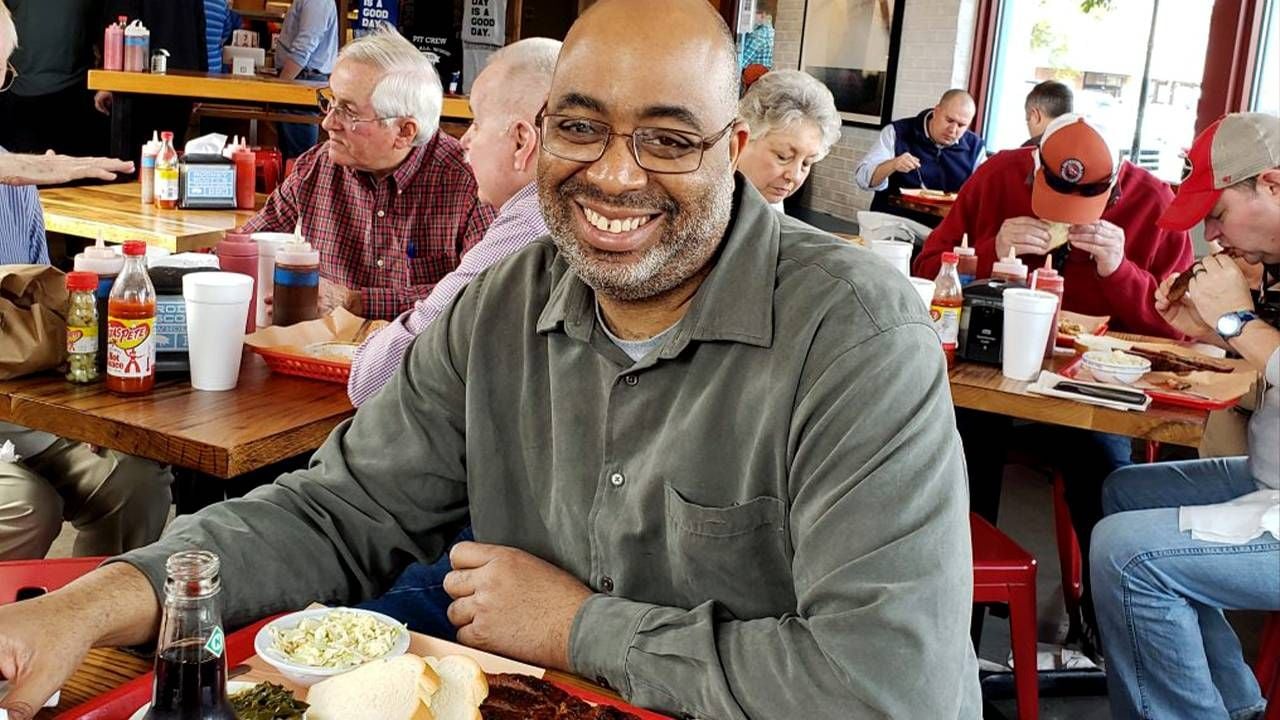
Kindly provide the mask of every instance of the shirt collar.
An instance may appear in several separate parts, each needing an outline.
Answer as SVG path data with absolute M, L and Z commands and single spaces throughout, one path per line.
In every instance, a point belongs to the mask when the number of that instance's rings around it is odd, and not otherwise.
M 385 177 L 392 180 L 397 188 L 403 188 L 408 186 L 416 175 L 427 163 L 428 158 L 433 157 L 439 144 L 439 130 L 430 141 L 420 146 L 414 146 L 411 151 L 392 173 Z M 373 174 L 365 171 L 358 171 L 359 175 L 364 177 L 372 186 L 377 186 L 380 182 Z
M 765 347 L 771 346 L 773 330 L 773 299 L 780 243 L 780 221 L 778 215 L 740 174 L 735 177 L 734 209 L 726 235 L 712 260 L 716 264 L 698 290 L 687 313 L 676 326 L 661 354 L 663 358 L 675 357 L 692 341 L 730 341 Z M 536 327 L 539 333 L 548 333 L 560 328 L 572 338 L 588 343 L 596 323 L 594 292 L 560 259 L 556 259 L 559 273 Z
M 498 210 L 498 214 L 502 215 L 512 212 L 516 212 L 523 205 L 531 200 L 536 200 L 537 192 L 536 182 L 532 181 L 519 190 L 505 202 L 501 206 Z

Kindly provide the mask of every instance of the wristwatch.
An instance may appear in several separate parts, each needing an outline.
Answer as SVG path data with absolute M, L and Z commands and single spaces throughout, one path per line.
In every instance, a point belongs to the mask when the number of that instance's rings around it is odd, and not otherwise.
M 1251 311 L 1242 310 L 1224 314 L 1217 319 L 1216 330 L 1222 339 L 1228 341 L 1242 334 L 1245 325 L 1251 321 L 1258 319 L 1258 315 Z

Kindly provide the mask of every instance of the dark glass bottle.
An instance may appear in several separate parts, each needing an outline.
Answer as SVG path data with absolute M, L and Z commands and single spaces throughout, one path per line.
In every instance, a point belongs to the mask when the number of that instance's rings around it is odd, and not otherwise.
M 225 641 L 218 596 L 221 588 L 218 556 L 206 551 L 183 551 L 170 556 L 166 565 L 165 599 L 155 662 L 155 681 L 151 708 L 146 716 L 147 720 L 235 720 L 236 716 L 227 697 Z

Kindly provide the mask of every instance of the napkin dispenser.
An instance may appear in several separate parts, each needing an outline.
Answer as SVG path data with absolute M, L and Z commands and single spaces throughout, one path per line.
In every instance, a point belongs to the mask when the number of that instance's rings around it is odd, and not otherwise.
M 1003 294 L 1005 289 L 1013 287 L 1026 287 L 1022 283 L 992 278 L 972 282 L 963 288 L 963 307 L 960 323 L 957 352 L 960 358 L 969 361 L 999 365 L 1001 361 L 1001 349 L 1003 330 Z
M 207 255 L 202 258 L 191 258 L 189 254 L 174 257 L 185 261 L 181 267 L 160 265 L 150 267 L 147 271 L 157 292 L 156 311 L 156 370 L 161 373 L 189 373 L 189 345 L 186 320 L 186 307 L 181 280 L 187 273 L 219 270 L 219 262 L 217 256 Z
M 219 154 L 186 154 L 180 164 L 180 207 L 190 209 L 236 209 L 236 171 L 234 163 L 229 159 Z

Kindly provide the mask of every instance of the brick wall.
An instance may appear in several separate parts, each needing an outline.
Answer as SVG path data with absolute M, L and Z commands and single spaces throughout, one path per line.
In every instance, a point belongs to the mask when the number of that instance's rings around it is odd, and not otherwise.
M 977 0 L 897 0 L 905 12 L 894 102 L 894 118 L 913 115 L 922 109 L 933 106 L 941 93 L 951 87 L 964 87 L 967 82 L 976 13 Z M 853 181 L 854 168 L 876 139 L 878 132 L 867 128 L 845 126 L 841 138 L 828 157 L 815 166 L 809 181 L 808 205 L 813 209 L 853 221 L 857 211 L 869 207 L 872 195 L 857 188 Z M 775 62 L 779 68 L 799 68 L 805 0 L 779 0 L 775 24 Z

